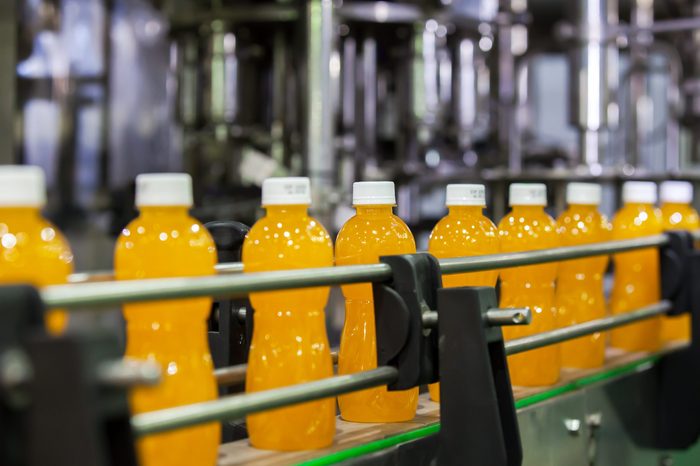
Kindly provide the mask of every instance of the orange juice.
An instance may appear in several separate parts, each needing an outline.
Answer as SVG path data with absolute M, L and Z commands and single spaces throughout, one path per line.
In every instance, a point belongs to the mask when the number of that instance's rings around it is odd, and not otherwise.
M 610 309 L 613 314 L 623 313 L 660 301 L 659 259 L 657 247 L 617 254 L 614 258 L 614 283 L 610 303 Z M 651 182 L 626 182 L 623 186 L 623 207 L 618 211 L 613 220 L 613 239 L 620 240 L 659 234 L 663 231 L 660 213 L 654 206 L 657 198 L 656 185 Z M 635 324 L 628 325 L 611 331 L 611 346 L 629 351 L 647 351 L 659 349 L 660 343 L 661 317 L 654 317 Z
M 127 325 L 126 357 L 158 362 L 162 370 L 162 381 L 156 387 L 138 387 L 131 392 L 131 406 L 134 414 L 210 400 L 217 399 L 217 387 L 213 374 L 213 367 L 208 345 L 206 322 L 211 308 L 212 298 L 198 298 L 125 304 L 123 310 Z M 115 253 L 115 276 L 119 280 L 212 275 L 217 260 L 214 242 L 203 225 L 189 215 L 188 210 L 192 204 L 192 182 L 188 174 L 147 174 L 136 178 L 136 204 L 141 214 L 125 228 L 117 241 Z M 137 445 L 141 464 L 147 466 L 163 465 L 212 466 L 216 464 L 220 434 L 220 426 L 217 422 L 145 437 Z
M 43 217 L 40 210 L 46 204 L 45 182 L 44 173 L 39 167 L 29 166 L 0 166 L 0 284 L 27 283 L 38 287 L 56 284 L 64 284 L 73 270 L 73 256 L 68 244 L 58 229 Z M 48 330 L 54 333 L 61 333 L 67 325 L 67 314 L 62 311 L 51 311 L 46 316 L 46 323 Z
M 554 304 L 555 281 L 557 272 L 557 263 L 542 264 L 504 269 L 501 273 L 501 288 L 500 307 L 529 307 L 532 313 L 532 324 L 525 326 L 506 326 L 502 328 L 505 339 L 510 340 L 552 330 L 557 327 L 557 313 Z M 546 249 L 560 246 L 555 222 L 544 210 L 546 203 L 546 185 L 515 183 L 510 185 L 509 194 L 511 212 L 501 220 L 498 227 L 501 252 L 507 252 Z M 512 385 L 538 386 L 554 384 L 559 379 L 560 365 L 560 349 L 558 345 L 553 345 L 508 357 Z
M 446 187 L 446 204 L 449 210 L 448 215 L 439 221 L 431 233 L 429 241 L 429 252 L 439 258 L 461 257 L 488 254 L 493 254 L 499 252 L 499 241 L 496 227 L 490 219 L 483 215 L 483 209 L 485 205 L 485 189 L 483 185 L 453 184 Z M 442 277 L 444 287 L 487 286 L 495 287 L 498 275 L 498 270 L 446 275 Z M 430 398 L 435 401 L 439 401 L 439 383 L 429 385 Z
M 661 207 L 661 212 L 664 230 L 696 230 L 700 228 L 700 222 L 697 211 L 691 205 L 693 198 L 693 187 L 691 183 L 680 181 L 667 181 L 662 183 L 660 187 Z M 667 342 L 677 340 L 689 340 L 691 335 L 690 324 L 690 316 L 686 314 L 681 316 L 669 317 L 664 317 L 662 327 L 662 341 Z
M 558 311 L 559 326 L 563 327 L 605 317 L 606 313 L 606 305 L 603 287 L 603 277 L 608 261 L 607 255 L 589 258 L 564 261 L 559 264 L 555 301 Z M 601 199 L 601 185 L 585 183 L 570 183 L 567 187 L 567 197 L 568 209 L 557 219 L 561 246 L 571 246 L 589 243 L 608 241 L 611 235 L 611 227 L 608 221 L 598 210 Z M 605 355 L 605 333 L 597 332 L 593 334 L 566 342 L 561 345 L 562 367 L 586 369 L 603 366 Z
M 246 391 L 251 392 L 298 384 L 333 376 L 333 369 L 326 329 L 324 309 L 328 298 L 329 287 L 321 287 L 251 294 L 251 302 L 254 309 L 254 329 L 248 360 Z M 333 249 L 331 239 L 324 227 L 307 213 L 310 202 L 309 178 L 270 178 L 263 182 L 262 202 L 267 214 L 255 224 L 244 242 L 242 256 L 245 272 L 251 272 L 333 266 Z M 258 448 L 277 450 L 299 450 L 324 448 L 332 443 L 335 430 L 335 398 L 320 400 L 248 416 L 247 425 L 251 444 Z
M 336 243 L 336 265 L 366 264 L 377 263 L 380 256 L 415 253 L 416 248 L 413 236 L 404 222 L 391 212 L 395 202 L 394 184 L 390 182 L 358 182 L 353 184 L 353 203 L 357 213 L 342 228 L 338 235 Z M 342 286 L 345 302 L 345 324 L 342 332 L 338 368 L 340 375 L 377 368 L 377 355 L 373 297 L 371 283 Z M 401 391 L 388 391 L 385 386 L 339 396 L 340 413 L 343 419 L 355 422 L 398 422 L 411 420 L 416 412 L 418 397 L 418 388 Z

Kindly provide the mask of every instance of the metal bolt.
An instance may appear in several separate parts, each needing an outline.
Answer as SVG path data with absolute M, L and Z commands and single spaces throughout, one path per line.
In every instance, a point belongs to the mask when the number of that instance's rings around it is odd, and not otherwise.
M 594 429 L 596 429 L 600 427 L 602 423 L 602 413 L 598 412 L 596 413 L 592 413 L 586 416 L 586 424 L 590 427 Z
M 567 419 L 564 419 L 564 425 L 566 429 L 572 436 L 576 436 L 579 435 L 581 428 L 581 421 L 578 419 L 571 418 Z
M 0 385 L 7 389 L 14 389 L 29 382 L 33 375 L 32 367 L 28 357 L 24 352 L 18 349 L 10 349 L 0 355 Z

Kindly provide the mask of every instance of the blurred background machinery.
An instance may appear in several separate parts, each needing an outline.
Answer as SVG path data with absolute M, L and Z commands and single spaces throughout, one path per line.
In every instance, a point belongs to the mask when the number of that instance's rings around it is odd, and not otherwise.
M 111 239 L 133 215 L 131 194 L 134 176 L 142 172 L 187 170 L 195 177 L 198 216 L 203 220 L 230 218 L 251 224 L 257 215 L 260 183 L 268 176 L 287 174 L 311 176 L 316 214 L 334 231 L 349 214 L 350 183 L 357 180 L 393 179 L 399 187 L 399 214 L 406 219 L 423 246 L 430 229 L 443 212 L 443 185 L 452 181 L 484 181 L 490 186 L 489 213 L 498 220 L 506 208 L 506 185 L 513 180 L 547 181 L 554 212 L 563 209 L 563 187 L 571 179 L 594 179 L 606 184 L 604 211 L 610 213 L 617 207 L 619 186 L 624 179 L 700 179 L 700 54 L 700 3 L 694 0 L 428 0 L 374 2 L 347 0 L 19 0 L 0 4 L 0 161 L 43 165 L 51 182 L 51 216 L 73 237 L 80 270 L 111 267 Z

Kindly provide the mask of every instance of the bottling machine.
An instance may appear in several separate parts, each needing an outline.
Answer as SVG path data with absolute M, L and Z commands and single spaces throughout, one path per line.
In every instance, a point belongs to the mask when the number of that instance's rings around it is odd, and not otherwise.
M 187 281 L 113 283 L 110 272 L 75 274 L 71 284 L 40 289 L 0 287 L 0 465 L 135 465 L 134 438 L 211 421 L 225 423 L 219 464 L 614 465 L 696 465 L 700 460 L 700 354 L 695 341 L 670 345 L 651 353 L 610 352 L 601 370 L 567 371 L 557 386 L 510 390 L 505 356 L 666 313 L 698 313 L 697 254 L 691 237 L 677 234 L 537 252 L 434 261 L 421 254 L 390 259 L 382 264 L 288 273 L 241 274 L 239 242 L 256 217 L 262 179 L 278 175 L 310 176 L 315 214 L 333 233 L 347 219 L 351 183 L 360 180 L 394 179 L 398 189 L 398 214 L 408 222 L 423 250 L 431 227 L 443 213 L 443 185 L 452 181 L 486 183 L 490 216 L 498 220 L 506 210 L 506 187 L 511 180 L 547 182 L 553 212 L 562 211 L 567 181 L 591 180 L 605 185 L 603 211 L 610 215 L 619 205 L 620 185 L 627 180 L 700 180 L 700 4 L 695 0 L 421 0 L 394 1 L 310 0 L 0 0 L 0 162 L 42 165 L 49 178 L 49 212 L 74 244 L 79 271 L 111 269 L 112 239 L 132 216 L 132 181 L 139 172 L 186 171 L 194 175 L 197 217 L 207 222 L 219 248 L 218 276 Z M 368 282 L 391 304 L 377 310 L 380 358 L 377 370 L 253 394 L 240 394 L 252 321 L 245 298 L 250 291 Z M 651 247 L 660 248 L 664 300 L 633 312 L 504 343 L 500 325 L 528 325 L 528 310 L 498 310 L 492 289 L 441 290 L 440 275 L 608 254 Z M 45 336 L 38 328 L 44 308 L 62 307 L 84 317 L 125 302 L 206 295 L 219 297 L 209 327 L 221 398 L 213 402 L 130 416 L 125 393 L 134 384 L 157 383 L 159 367 L 118 363 L 121 348 L 111 335 L 84 325 L 59 338 Z M 247 446 L 243 418 L 248 414 L 375 386 L 411 387 L 439 380 L 443 390 L 441 406 L 423 396 L 414 422 L 377 426 L 338 422 L 339 435 L 331 449 L 293 453 L 259 451 Z M 337 334 L 338 320 L 331 311 L 329 333 Z

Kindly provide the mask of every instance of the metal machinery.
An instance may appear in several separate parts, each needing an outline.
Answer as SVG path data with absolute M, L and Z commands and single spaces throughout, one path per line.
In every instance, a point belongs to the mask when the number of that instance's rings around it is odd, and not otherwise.
M 194 175 L 199 216 L 203 220 L 236 220 L 251 225 L 257 214 L 260 182 L 269 175 L 296 174 L 311 176 L 316 214 L 331 231 L 347 217 L 351 182 L 356 180 L 395 179 L 399 188 L 399 214 L 408 222 L 421 245 L 443 209 L 443 186 L 449 181 L 476 181 L 488 184 L 490 217 L 500 219 L 506 208 L 506 185 L 513 180 L 547 181 L 554 212 L 563 209 L 565 182 L 576 179 L 599 181 L 606 186 L 603 210 L 610 215 L 618 205 L 619 186 L 627 179 L 700 179 L 700 4 L 695 0 L 430 0 L 376 2 L 348 0 L 26 0 L 0 2 L 0 163 L 35 163 L 44 167 L 51 183 L 50 212 L 75 245 L 78 270 L 110 269 L 113 236 L 132 215 L 132 179 L 140 172 L 186 170 Z M 571 375 L 563 384 L 536 392 L 515 392 L 524 465 L 695 465 L 700 451 L 691 441 L 693 424 L 667 402 L 687 399 L 682 386 L 693 388 L 698 374 L 688 371 L 686 384 L 669 384 L 674 371 L 665 353 L 697 355 L 667 347 L 662 353 L 614 356 L 604 371 Z M 65 391 L 109 386 L 110 424 L 123 430 L 108 451 L 130 451 L 132 436 L 212 419 L 229 420 L 284 404 L 395 381 L 407 370 L 388 363 L 373 373 L 257 396 L 234 396 L 209 405 L 128 418 L 121 388 L 131 382 L 153 382 L 153 371 L 115 366 L 105 355 L 106 367 L 91 360 L 81 377 L 65 380 Z M 429 464 L 470 436 L 463 446 L 488 445 L 512 460 L 513 437 L 497 426 L 481 430 L 471 405 L 448 404 L 459 417 L 444 418 L 439 438 L 438 406 L 423 400 L 418 422 L 407 429 L 370 435 L 342 426 L 363 440 L 324 456 L 263 458 L 285 464 L 300 462 L 363 464 L 408 463 Z M 82 281 L 109 280 L 110 276 L 75 275 L 74 284 L 40 291 L 44 304 L 68 307 L 115 305 L 128 300 L 218 294 L 240 298 L 251 290 L 343 283 L 365 279 L 385 283 L 393 277 L 390 265 L 303 275 L 276 274 L 240 275 L 240 264 L 219 264 L 220 277 L 196 282 L 186 289 L 170 282 L 126 288 L 112 282 L 77 284 Z M 53 398 L 20 369 L 30 367 L 5 350 L 20 345 L 36 365 L 44 360 L 31 351 L 57 342 L 9 342 L 0 334 L 0 395 L 0 414 L 16 409 L 14 393 L 29 386 L 49 404 L 35 407 L 40 420 Z M 508 256 L 441 264 L 442 273 L 501 267 L 651 246 L 669 249 L 667 237 L 619 246 L 615 244 L 542 256 Z M 217 370 L 223 394 L 238 388 L 245 375 L 244 347 Z M 593 329 L 586 327 L 502 346 L 506 353 L 560 341 Z M 237 332 L 244 336 L 250 319 L 239 301 L 219 303 Z M 495 386 L 478 385 L 479 394 L 506 411 L 514 406 Z M 237 464 L 243 454 L 255 455 L 238 442 L 222 447 L 222 464 Z M 632 314 L 637 319 L 669 311 L 667 301 Z M 66 447 L 88 430 L 62 430 Z M 81 350 L 64 352 L 60 364 L 73 365 Z M 452 367 L 467 367 L 468 358 L 446 354 Z M 107 340 L 95 343 L 106 356 L 118 354 Z M 624 324 L 627 320 L 603 320 L 596 331 Z M 502 464 L 501 458 L 472 458 L 472 464 Z M 17 418 L 0 416 L 0 435 Z M 463 379 L 453 379 L 452 390 L 471 390 Z M 15 295 L 21 308 L 42 305 Z M 231 335 L 220 334 L 210 341 L 231 342 Z M 435 331 L 434 313 L 422 320 Z M 472 312 L 487 312 L 489 307 L 473 305 Z M 686 431 L 668 429 L 673 420 Z M 492 375 L 487 366 L 468 366 Z M 97 403 L 86 408 L 106 414 Z M 49 439 L 43 430 L 32 441 Z
M 244 439 L 222 446 L 219 465 L 265 464 L 448 465 L 546 465 L 697 464 L 700 429 L 700 345 L 696 342 L 666 347 L 660 353 L 609 355 L 605 369 L 568 374 L 558 386 L 512 392 L 505 357 L 667 313 L 692 313 L 694 335 L 699 331 L 700 296 L 695 285 L 700 274 L 700 257 L 692 245 L 700 236 L 674 232 L 665 235 L 538 251 L 440 260 L 424 253 L 384 257 L 379 264 L 241 274 L 239 264 L 221 264 L 219 276 L 58 285 L 38 290 L 24 286 L 0 287 L 2 302 L 0 345 L 0 458 L 6 465 L 135 465 L 134 438 L 217 420 L 225 421 L 284 406 L 386 384 L 393 390 L 441 380 L 440 407 L 423 397 L 415 421 L 388 425 L 340 423 L 337 442 L 328 450 L 287 453 L 253 450 Z M 223 396 L 217 400 L 129 416 L 124 387 L 158 382 L 159 368 L 141 362 L 118 363 L 119 353 L 111 337 L 90 331 L 49 337 L 40 329 L 45 308 L 93 309 L 126 302 L 210 295 L 244 297 L 248 292 L 372 281 L 377 304 L 378 368 L 251 394 Z M 531 317 L 528 309 L 497 309 L 494 288 L 440 288 L 440 275 L 549 262 L 657 247 L 662 261 L 663 301 L 633 311 L 503 343 L 501 325 L 528 325 Z M 221 387 L 234 385 L 245 377 L 245 364 L 217 369 L 215 374 Z
M 563 208 L 563 181 L 577 178 L 598 180 L 610 186 L 604 209 L 610 214 L 617 205 L 616 186 L 627 178 L 697 178 L 698 64 L 694 1 L 613 0 L 578 0 L 566 3 L 547 0 L 450 0 L 387 2 L 340 1 L 34 0 L 4 6 L 4 74 L 16 70 L 16 78 L 2 76 L 16 91 L 3 97 L 4 113 L 18 118 L 2 120 L 3 160 L 40 163 L 52 178 L 54 216 L 68 229 L 80 221 L 114 233 L 134 214 L 126 206 L 134 174 L 147 171 L 186 170 L 195 175 L 200 217 L 208 220 L 230 217 L 250 224 L 256 215 L 258 187 L 265 176 L 288 173 L 311 175 L 316 211 L 332 231 L 346 218 L 350 184 L 359 179 L 393 179 L 399 183 L 399 212 L 416 232 L 426 232 L 442 212 L 440 187 L 450 180 L 485 180 L 491 187 L 490 211 L 495 219 L 504 213 L 506 184 L 512 180 L 546 180 L 550 185 L 554 210 Z M 109 266 L 109 258 L 98 256 L 91 268 Z

